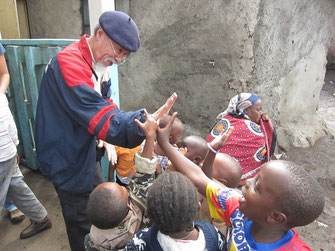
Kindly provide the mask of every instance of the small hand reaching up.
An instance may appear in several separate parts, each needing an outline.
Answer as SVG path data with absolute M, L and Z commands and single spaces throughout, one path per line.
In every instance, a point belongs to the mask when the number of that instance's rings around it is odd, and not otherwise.
M 143 123 L 136 119 L 134 120 L 137 125 L 142 129 L 146 136 L 147 137 L 154 137 L 156 133 L 157 129 L 159 125 L 159 119 L 157 120 L 145 110 L 144 111 L 144 115 L 146 119 L 147 120 Z
M 160 119 L 156 120 L 152 115 L 148 114 L 146 110 L 144 110 L 144 115 L 146 119 L 147 120 L 143 123 L 136 119 L 134 120 L 137 125 L 143 130 L 146 136 L 146 139 L 144 147 L 141 155 L 142 155 L 143 158 L 147 158 L 151 159 L 152 155 L 153 148 L 154 142 L 154 138 L 156 134 L 156 132 L 159 126 L 159 123 Z
M 215 138 L 211 143 L 208 143 L 209 151 L 208 151 L 203 164 L 202 170 L 206 176 L 210 179 L 212 179 L 213 171 L 213 164 L 216 154 L 225 144 L 229 138 L 232 134 L 234 129 L 234 127 L 230 127 L 226 133 L 225 134 L 223 130 L 220 135 Z
M 232 134 L 234 129 L 234 127 L 230 127 L 226 133 L 225 134 L 223 130 L 220 135 L 215 138 L 214 139 L 210 144 L 213 150 L 218 151 L 223 147 L 229 138 Z
M 171 117 L 170 119 L 164 128 L 159 128 L 157 134 L 157 141 L 160 147 L 163 149 L 163 147 L 161 146 L 168 144 L 170 145 L 169 140 L 170 135 L 171 133 L 172 125 L 174 121 L 174 120 L 178 113 L 176 112 L 174 112 Z

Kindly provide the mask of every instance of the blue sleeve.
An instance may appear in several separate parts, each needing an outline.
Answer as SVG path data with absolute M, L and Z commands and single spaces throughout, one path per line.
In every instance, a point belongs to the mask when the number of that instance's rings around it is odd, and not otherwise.
M 2 44 L 0 42 L 0 55 L 4 54 L 6 51 Z
M 134 112 L 126 112 L 120 111 L 116 104 L 110 101 L 106 101 L 102 96 L 83 81 L 83 84 L 70 86 L 65 82 L 56 58 L 55 57 L 48 67 L 47 72 L 43 78 L 39 97 L 40 109 L 51 124 L 52 129 L 54 124 L 62 123 L 64 127 L 69 126 L 71 130 L 75 131 L 78 126 L 85 128 L 91 134 L 109 143 L 125 147 L 132 148 L 141 144 L 145 137 L 144 133 L 137 125 L 134 121 L 135 118 L 143 122 L 145 121 L 143 110 L 139 110 Z

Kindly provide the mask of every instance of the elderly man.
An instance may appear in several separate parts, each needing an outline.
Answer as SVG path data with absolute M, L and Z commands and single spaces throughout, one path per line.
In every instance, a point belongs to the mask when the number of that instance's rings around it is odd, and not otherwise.
M 123 63 L 127 55 L 138 50 L 140 43 L 138 31 L 136 24 L 127 14 L 117 11 L 108 11 L 101 15 L 93 36 L 84 35 L 81 40 L 67 47 L 51 60 L 46 68 L 41 85 L 36 117 L 36 138 L 37 154 L 42 171 L 52 180 L 59 197 L 70 243 L 71 250 L 84 250 L 84 237 L 89 231 L 90 225 L 86 218 L 86 207 L 90 193 L 93 189 L 94 178 L 96 170 L 95 166 L 96 158 L 96 138 L 115 145 L 132 148 L 138 145 L 143 141 L 145 134 L 133 120 L 145 121 L 143 109 L 133 112 L 122 112 L 110 99 L 110 74 L 107 66 Z M 168 114 L 177 97 L 174 93 L 162 107 L 157 110 L 153 115 L 156 120 Z

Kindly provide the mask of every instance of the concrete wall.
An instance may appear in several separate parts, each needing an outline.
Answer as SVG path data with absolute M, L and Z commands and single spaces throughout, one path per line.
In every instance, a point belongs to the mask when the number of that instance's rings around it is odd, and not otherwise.
M 327 67 L 332 68 L 330 69 L 335 69 L 335 37 L 334 37 L 331 42 L 331 45 L 328 51 L 327 58 Z
M 55 1 L 51 0 L 27 0 L 27 4 L 29 21 L 30 26 L 31 38 L 56 38 L 77 39 L 81 37 L 82 31 L 81 0 L 59 0 Z
M 16 1 L 14 0 L 3 0 L 2 2 L 1 0 L 0 11 L 0 30 L 2 39 L 16 39 L 20 38 L 19 21 L 18 17 Z
M 217 114 L 226 107 L 230 98 L 240 92 L 255 92 L 262 98 L 264 110 L 276 121 L 279 134 L 279 145 L 287 149 L 289 145 L 309 146 L 324 132 L 318 124 L 319 120 L 316 116 L 316 110 L 325 72 L 326 56 L 331 40 L 334 35 L 335 13 L 335 3 L 331 0 L 316 1 L 304 0 L 285 0 L 281 1 L 269 0 L 254 0 L 250 1 L 238 0 L 211 1 L 209 4 L 199 0 L 187 1 L 153 1 L 145 0 L 139 1 L 131 0 L 128 4 L 116 2 L 116 6 L 124 6 L 139 26 L 141 41 L 141 49 L 132 55 L 127 64 L 119 68 L 120 80 L 121 108 L 127 110 L 136 109 L 143 105 L 153 112 L 174 90 L 180 96 L 173 109 L 179 112 L 181 120 L 187 124 L 187 131 L 205 136 L 213 123 Z
M 334 35 L 335 13 L 335 2 L 330 0 L 324 1 L 294 0 L 296 1 L 284 0 L 286 1 L 262 1 L 259 8 L 259 21 L 255 35 L 255 65 L 256 69 L 253 82 L 259 83 L 256 90 L 264 95 L 265 107 L 276 120 L 278 130 L 279 144 L 286 149 L 289 145 L 302 146 L 307 146 L 314 143 L 316 139 L 324 134 L 322 123 L 316 114 L 320 93 L 324 80 L 327 53 L 331 39 Z

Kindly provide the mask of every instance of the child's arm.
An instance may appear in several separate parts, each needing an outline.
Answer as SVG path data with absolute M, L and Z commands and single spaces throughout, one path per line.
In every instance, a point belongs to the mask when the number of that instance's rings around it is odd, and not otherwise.
M 216 154 L 224 145 L 232 133 L 234 129 L 233 127 L 230 127 L 227 132 L 227 134 L 224 134 L 224 131 L 221 132 L 220 136 L 216 137 L 211 143 L 208 143 L 209 150 L 208 151 L 204 160 L 203 167 L 202 165 L 202 170 L 206 176 L 210 179 L 212 179 L 213 168 L 213 164 Z
M 146 139 L 141 156 L 144 158 L 152 159 L 152 153 L 154 145 L 154 138 L 159 124 L 159 120 L 156 121 L 152 116 L 148 114 L 146 110 L 144 110 L 144 116 L 146 117 L 146 121 L 143 123 L 142 124 L 139 120 L 135 119 L 135 123 L 143 130 L 146 136 Z
M 116 168 L 116 164 L 114 164 L 110 162 L 109 165 L 108 179 L 109 180 L 107 181 L 114 182 L 114 173 Z
M 161 148 L 172 163 L 177 171 L 182 173 L 192 180 L 195 185 L 200 193 L 206 197 L 206 188 L 209 182 L 211 181 L 203 172 L 198 166 L 188 159 L 174 147 L 169 143 L 169 137 L 173 121 L 177 114 L 178 113 L 174 113 L 165 128 L 159 129 L 158 127 L 157 140 Z M 225 134 L 221 136 L 225 138 L 225 142 L 231 134 L 232 130 L 230 130 Z
M 0 92 L 2 93 L 6 93 L 6 91 L 9 85 L 10 81 L 10 77 L 7 66 L 5 59 L 5 57 L 3 53 L 1 56 L 0 54 Z

